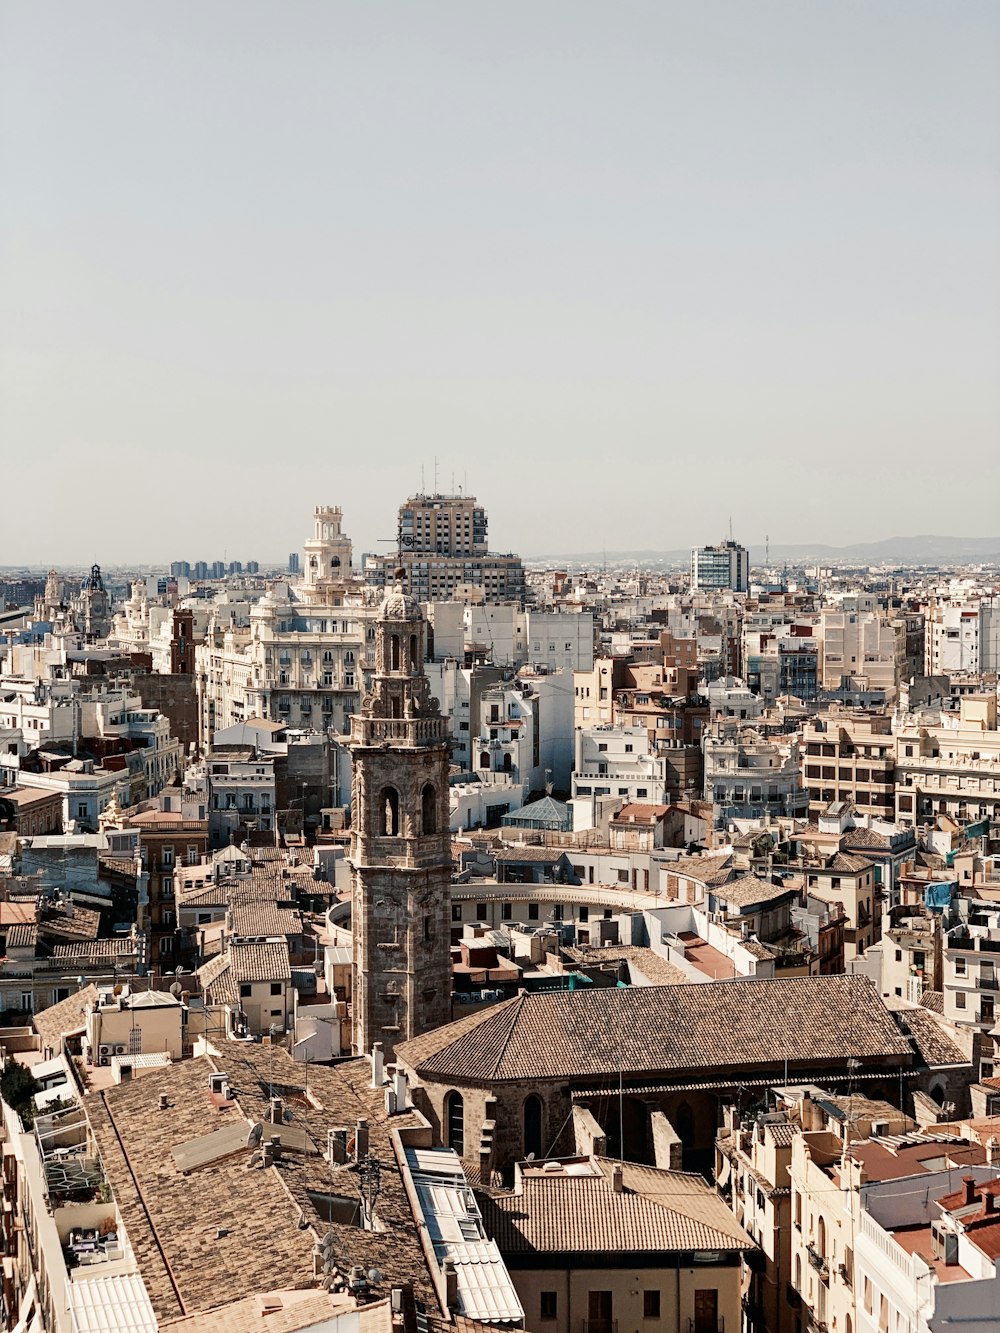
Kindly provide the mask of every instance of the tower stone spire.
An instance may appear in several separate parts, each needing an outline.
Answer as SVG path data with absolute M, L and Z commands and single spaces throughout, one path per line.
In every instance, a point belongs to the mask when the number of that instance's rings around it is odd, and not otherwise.
M 376 622 L 376 660 L 371 692 L 365 699 L 361 715 L 352 718 L 351 745 L 353 764 L 351 865 L 353 870 L 354 1044 L 360 1054 L 379 1041 L 390 1060 L 396 1044 L 448 1022 L 451 1016 L 450 927 L 449 891 L 451 876 L 448 785 L 450 738 L 448 723 L 430 693 L 424 669 L 426 626 L 419 604 L 404 591 L 401 569 L 395 587 L 383 598 Z

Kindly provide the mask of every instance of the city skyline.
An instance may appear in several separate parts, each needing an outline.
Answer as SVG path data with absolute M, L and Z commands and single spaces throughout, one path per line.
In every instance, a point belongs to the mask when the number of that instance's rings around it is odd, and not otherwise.
M 467 484 L 490 508 L 495 546 L 519 551 L 688 546 L 738 528 L 741 540 L 854 542 L 888 531 L 995 530 L 989 485 L 965 487 L 961 525 L 939 515 L 943 469 L 956 452 L 973 482 L 995 477 L 1000 429 L 1000 177 L 996 169 L 1000 16 L 995 7 L 730 5 L 508 7 L 492 14 L 439 4 L 381 10 L 349 5 L 132 7 L 113 1 L 61 9 L 58 25 L 34 6 L 8 8 L 0 64 L 2 430 L 26 500 L 6 516 L 0 562 L 170 559 L 201 547 L 209 525 L 216 551 L 294 550 L 304 525 L 300 495 L 342 505 L 357 548 L 377 550 L 398 500 L 421 487 Z M 127 478 L 130 503 L 108 508 Z

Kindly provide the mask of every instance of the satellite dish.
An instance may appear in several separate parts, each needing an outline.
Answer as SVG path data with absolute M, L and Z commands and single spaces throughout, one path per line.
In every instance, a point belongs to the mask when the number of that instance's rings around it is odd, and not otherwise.
M 373 1285 L 378 1285 L 383 1281 L 383 1276 L 379 1269 L 373 1267 L 373 1268 L 368 1271 L 368 1280 Z
M 176 997 L 180 997 L 183 992 L 180 982 L 175 981 L 169 988 L 171 994 Z
M 113 993 L 115 997 L 120 996 L 124 988 L 122 983 L 117 983 L 113 989 Z
M 332 1245 L 335 1239 L 335 1235 L 332 1231 L 328 1231 L 324 1237 L 322 1242 L 323 1246 Z
M 247 1144 L 248 1148 L 253 1149 L 259 1146 L 262 1140 L 263 1134 L 263 1123 L 257 1122 L 250 1129 L 247 1136 Z
M 332 1273 L 334 1265 L 331 1259 L 327 1259 L 323 1265 L 323 1270 L 324 1274 L 328 1274 Z

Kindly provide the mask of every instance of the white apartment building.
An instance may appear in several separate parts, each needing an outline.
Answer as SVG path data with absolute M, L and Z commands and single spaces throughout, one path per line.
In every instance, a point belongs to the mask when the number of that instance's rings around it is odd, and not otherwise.
M 979 1078 L 992 1077 L 997 1066 L 997 1038 L 993 1032 L 1000 1014 L 1000 905 L 970 900 L 968 904 L 968 919 L 944 932 L 942 955 L 943 1014 L 946 1020 L 960 1027 L 982 1033 L 982 1056 L 978 1073 Z
M 734 819 L 759 820 L 769 817 L 807 818 L 809 794 L 802 784 L 800 742 L 797 734 L 768 738 L 757 729 L 729 721 L 717 724 L 704 734 L 705 799 L 712 802 L 715 827 L 722 828 Z
M 432 695 L 439 700 L 442 713 L 451 718 L 454 764 L 480 776 L 486 772 L 510 774 L 513 783 L 524 788 L 523 795 L 543 790 L 548 782 L 559 791 L 569 791 L 574 752 L 572 687 L 565 672 L 522 668 L 519 672 L 492 666 L 463 668 L 454 658 L 425 664 Z
M 928 676 L 974 674 L 1000 671 L 1000 597 L 982 597 L 935 605 L 926 612 L 925 671 Z
M 792 1140 L 791 1192 L 792 1208 L 791 1293 L 802 1302 L 805 1328 L 835 1328 L 848 1333 L 940 1333 L 958 1327 L 971 1333 L 988 1333 L 996 1328 L 996 1311 L 1000 1302 L 1000 1276 L 994 1255 L 1000 1235 L 1000 1213 L 989 1214 L 996 1201 L 998 1167 L 981 1162 L 985 1154 L 959 1139 L 925 1139 L 915 1132 L 901 1137 L 887 1118 L 885 1126 L 873 1125 L 874 1138 L 848 1146 L 836 1132 L 807 1129 Z
M 127 1311 L 130 1329 L 155 1329 L 157 1320 L 119 1209 L 111 1191 L 85 1108 L 68 1074 L 59 1094 L 71 1104 L 54 1112 L 36 1114 L 33 1127 L 26 1129 L 18 1113 L 2 1102 L 5 1173 L 3 1229 L 4 1239 L 4 1315 L 8 1329 L 54 1333 L 74 1333 L 83 1328 L 120 1328 L 123 1311 Z
M 473 657 L 500 666 L 520 667 L 526 665 L 546 668 L 550 671 L 590 670 L 594 660 L 594 618 L 592 613 L 523 609 L 518 603 L 508 602 L 466 606 L 464 610 L 465 651 Z
M 600 726 L 576 729 L 576 751 L 572 787 L 572 798 L 610 796 L 619 797 L 629 803 L 663 804 L 667 802 L 670 781 L 666 757 L 656 753 L 650 745 L 648 730 L 643 727 Z
M 962 695 L 958 712 L 930 708 L 895 716 L 893 726 L 895 737 L 895 794 L 897 823 L 910 828 L 930 821 L 938 814 L 948 814 L 961 823 L 1000 816 L 1000 733 L 997 729 L 997 701 L 994 695 Z

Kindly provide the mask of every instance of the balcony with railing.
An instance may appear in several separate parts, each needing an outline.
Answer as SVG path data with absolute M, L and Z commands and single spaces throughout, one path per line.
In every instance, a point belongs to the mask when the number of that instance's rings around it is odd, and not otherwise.
M 829 1278 L 829 1265 L 827 1260 L 823 1254 L 810 1244 L 806 1248 L 808 1260 L 811 1266 L 815 1269 L 822 1280 L 826 1282 Z

